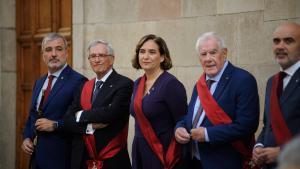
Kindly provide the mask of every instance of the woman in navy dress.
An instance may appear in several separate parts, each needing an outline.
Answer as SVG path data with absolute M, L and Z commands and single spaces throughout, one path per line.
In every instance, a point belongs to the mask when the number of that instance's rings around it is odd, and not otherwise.
M 130 109 L 131 114 L 135 119 L 135 134 L 132 149 L 132 165 L 133 169 L 148 169 L 179 168 L 181 169 L 186 167 L 182 156 L 173 161 L 171 165 L 163 164 L 162 159 L 167 159 L 166 155 L 169 148 L 175 146 L 175 151 L 168 154 L 174 157 L 176 153 L 181 155 L 180 146 L 178 150 L 176 140 L 174 144 L 174 128 L 176 124 L 187 112 L 187 103 L 186 92 L 183 84 L 176 79 L 176 77 L 167 72 L 172 66 L 170 55 L 165 41 L 160 37 L 151 34 L 143 37 L 137 45 L 132 63 L 133 67 L 137 69 L 143 69 L 145 74 L 140 78 L 135 81 L 133 94 Z M 150 128 L 162 147 L 164 153 L 156 153 L 153 147 L 157 147 L 156 142 L 148 138 L 150 133 L 146 131 Z M 138 103 L 137 94 L 140 93 L 140 105 L 141 109 L 140 114 L 148 123 L 145 123 L 137 118 L 137 108 L 135 104 Z M 147 128 L 143 134 L 142 129 Z M 141 89 L 137 90 L 140 84 Z M 160 154 L 162 158 L 160 159 L 158 154 Z

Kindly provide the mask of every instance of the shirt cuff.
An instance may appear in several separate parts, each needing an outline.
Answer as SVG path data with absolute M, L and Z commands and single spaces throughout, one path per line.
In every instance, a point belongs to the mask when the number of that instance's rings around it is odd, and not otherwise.
M 261 143 L 256 143 L 258 144 L 255 144 L 254 148 L 259 147 L 263 147 L 265 146 Z
M 79 122 L 80 120 L 81 115 L 83 111 L 83 110 L 76 112 L 75 116 L 76 118 L 76 122 Z
M 205 141 L 208 142 L 209 142 L 209 138 L 208 135 L 207 130 L 208 129 L 204 128 L 205 132 Z
M 95 129 L 93 129 L 92 124 L 88 124 L 86 130 L 86 134 L 91 134 L 92 135 L 94 133 Z

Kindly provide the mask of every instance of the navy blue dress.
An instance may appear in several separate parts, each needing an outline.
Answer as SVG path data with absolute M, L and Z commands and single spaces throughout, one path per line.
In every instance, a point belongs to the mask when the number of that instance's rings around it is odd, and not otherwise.
M 187 103 L 186 92 L 184 87 L 182 83 L 177 80 L 176 77 L 165 71 L 158 77 L 149 91 L 147 95 L 145 95 L 142 101 L 142 108 L 145 115 L 152 127 L 158 138 L 163 146 L 165 153 L 167 150 L 171 140 L 174 135 L 174 128 L 177 122 L 186 114 L 187 110 Z M 159 169 L 163 168 L 161 163 L 144 138 L 141 132 L 140 127 L 136 121 L 135 126 L 135 134 L 133 142 L 132 151 L 132 165 L 133 169 Z M 133 95 L 132 100 L 131 98 L 130 113 L 134 118 L 135 114 L 133 107 L 133 99 L 136 93 L 137 88 L 140 78 L 135 81 Z M 176 168 L 182 168 L 182 162 L 179 162 Z

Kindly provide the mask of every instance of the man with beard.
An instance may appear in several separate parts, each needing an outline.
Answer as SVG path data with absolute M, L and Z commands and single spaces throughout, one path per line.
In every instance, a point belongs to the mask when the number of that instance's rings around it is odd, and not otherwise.
M 24 152 L 31 155 L 30 167 L 34 169 L 70 169 L 70 154 L 71 148 L 70 143 L 64 133 L 58 131 L 57 129 L 61 124 L 63 120 L 62 119 L 68 107 L 73 102 L 73 94 L 87 79 L 80 74 L 74 71 L 71 67 L 67 65 L 67 59 L 68 55 L 67 48 L 67 42 L 64 37 L 56 33 L 50 33 L 43 38 L 42 45 L 42 53 L 43 59 L 48 68 L 48 73 L 36 81 L 33 89 L 31 107 L 30 105 L 29 116 L 26 123 L 24 131 L 24 140 L 22 146 Z
M 265 98 L 264 125 L 263 129 L 259 136 L 253 152 L 253 160 L 257 166 L 261 166 L 265 169 L 271 169 L 276 168 L 276 161 L 284 145 L 288 142 L 296 135 L 300 133 L 300 78 L 300 25 L 295 23 L 288 22 L 282 24 L 276 28 L 273 34 L 273 51 L 276 61 L 280 67 L 280 71 L 269 79 L 267 83 Z

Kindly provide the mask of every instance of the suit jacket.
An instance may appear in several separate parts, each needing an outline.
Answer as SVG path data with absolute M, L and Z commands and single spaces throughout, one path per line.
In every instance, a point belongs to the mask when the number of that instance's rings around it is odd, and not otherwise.
M 242 155 L 230 145 L 232 141 L 240 139 L 246 142 L 251 140 L 251 135 L 257 130 L 259 119 L 259 100 L 256 81 L 252 75 L 246 71 L 234 66 L 229 62 L 218 83 L 215 91 L 213 95 L 220 107 L 229 115 L 232 120 L 232 124 L 219 125 L 213 126 L 206 116 L 200 126 L 206 127 L 209 139 L 210 142 L 198 143 L 201 161 L 204 169 L 224 169 L 222 168 L 238 169 L 242 169 Z M 198 95 L 195 87 L 189 104 L 187 116 L 182 121 L 178 122 L 176 127 L 185 127 L 189 132 L 192 127 L 192 119 L 195 105 Z
M 292 77 L 286 87 L 281 96 L 279 100 L 282 113 L 283 113 L 283 117 L 289 129 L 293 136 L 300 133 L 300 97 L 300 68 L 299 68 Z M 264 121 L 264 125 L 262 130 L 258 138 L 257 143 L 261 143 L 266 147 L 274 147 L 278 146 L 276 143 L 273 131 L 272 130 L 270 120 L 270 98 L 272 85 L 272 81 L 274 77 L 273 75 L 268 81 L 267 84 L 265 98 Z M 265 168 L 275 168 L 277 164 L 270 164 L 272 165 L 265 166 Z
M 72 147 L 71 168 L 73 169 L 86 168 L 86 160 L 90 159 L 89 157 L 82 137 L 86 132 L 86 127 L 88 123 L 104 123 L 109 125 L 105 128 L 96 130 L 94 134 L 96 142 L 97 153 L 103 148 L 117 135 L 118 135 L 128 122 L 129 120 L 129 108 L 130 98 L 132 93 L 133 81 L 128 78 L 113 71 L 112 73 L 103 84 L 95 100 L 92 104 L 92 108 L 89 110 L 83 111 L 79 123 L 75 123 L 75 112 L 82 110 L 80 103 L 81 89 L 72 105 L 69 108 L 65 118 L 65 123 L 61 130 L 66 130 L 74 133 L 74 137 Z M 128 152 L 126 145 L 118 154 L 111 158 L 104 161 L 104 169 L 127 169 L 131 168 Z
M 78 73 L 68 66 L 67 65 L 61 73 L 51 91 L 46 101 L 43 106 L 43 117 L 48 119 L 57 121 L 61 121 L 68 107 L 71 103 L 75 92 L 83 82 L 87 80 L 85 77 Z M 38 143 L 35 149 L 35 157 L 33 157 L 36 163 L 40 168 L 45 169 L 69 169 L 70 146 L 67 138 L 64 133 L 56 131 L 52 132 L 41 132 L 38 137 Z M 44 75 L 44 76 L 36 81 L 33 89 L 32 98 L 30 109 L 29 116 L 26 123 L 23 136 L 25 140 L 25 138 L 29 138 L 33 139 L 35 136 L 35 127 L 34 125 L 37 119 L 36 106 L 38 97 L 44 83 L 48 75 Z

